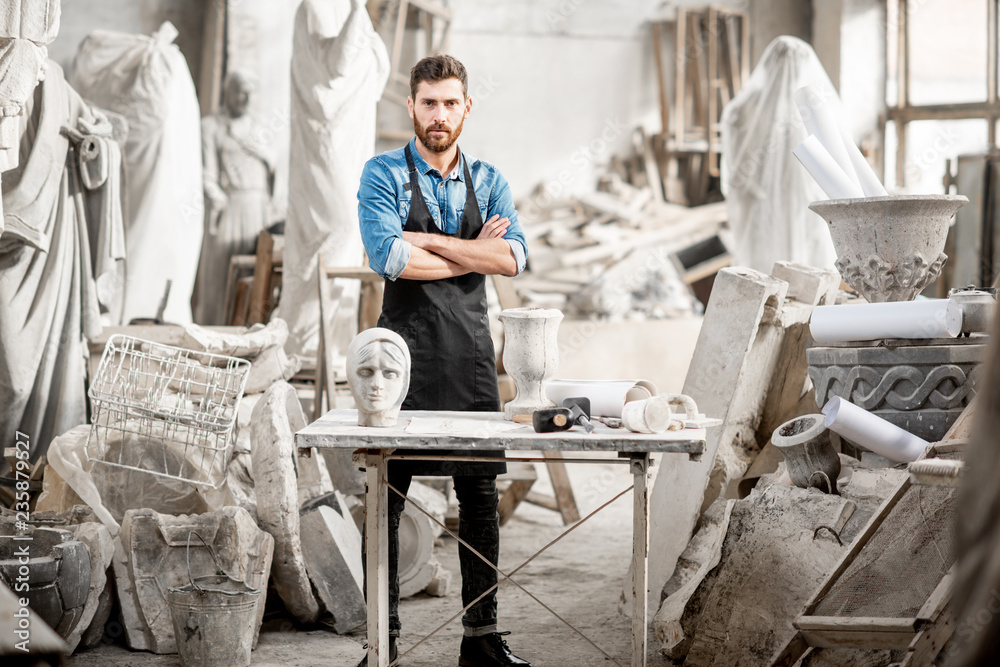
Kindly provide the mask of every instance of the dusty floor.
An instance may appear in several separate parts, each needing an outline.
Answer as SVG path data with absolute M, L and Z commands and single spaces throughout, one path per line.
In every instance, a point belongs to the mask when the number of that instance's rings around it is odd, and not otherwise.
M 623 665 L 630 664 L 629 653 L 631 640 L 629 619 L 617 611 L 631 556 L 631 495 L 630 491 L 574 530 L 517 574 L 514 578 Z M 615 664 L 511 583 L 500 586 L 501 629 L 513 631 L 507 639 L 515 653 L 537 666 L 580 667 Z M 363 635 L 340 636 L 325 630 L 303 630 L 279 615 L 266 621 L 251 663 L 257 667 L 312 667 L 322 665 L 353 667 L 363 655 Z M 401 648 L 405 651 L 461 609 L 457 543 L 448 538 L 435 550 L 442 563 L 454 574 L 450 593 L 442 599 L 423 596 L 402 600 L 401 609 L 404 626 Z M 523 503 L 501 533 L 501 567 L 509 571 L 557 536 L 563 528 L 557 513 Z M 600 463 L 569 466 L 571 480 L 582 516 L 587 514 L 632 484 L 627 465 Z M 79 653 L 66 661 L 67 667 L 148 666 L 174 667 L 181 664 L 176 655 L 159 656 L 111 644 Z M 401 663 L 409 667 L 439 667 L 457 664 L 461 627 L 457 619 L 417 648 Z M 546 492 L 547 480 L 541 473 L 535 487 Z

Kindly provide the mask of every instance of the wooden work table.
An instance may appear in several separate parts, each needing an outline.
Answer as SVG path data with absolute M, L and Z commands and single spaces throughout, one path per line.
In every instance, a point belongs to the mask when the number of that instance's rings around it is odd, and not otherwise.
M 333 410 L 295 434 L 295 445 L 301 449 L 327 447 L 357 450 L 355 460 L 366 469 L 365 529 L 367 542 L 368 664 L 374 667 L 389 667 L 388 643 L 387 520 L 388 487 L 385 474 L 388 460 L 426 458 L 448 460 L 456 457 L 416 454 L 399 455 L 392 452 L 400 447 L 409 450 L 466 450 L 469 454 L 459 460 L 475 459 L 476 452 L 501 449 L 515 451 L 608 452 L 610 457 L 565 458 L 565 462 L 594 463 L 618 462 L 629 464 L 633 477 L 633 560 L 632 667 L 645 667 L 646 661 L 647 625 L 647 577 L 649 473 L 652 453 L 685 454 L 693 459 L 699 459 L 705 447 L 705 429 L 686 429 L 658 434 L 640 434 L 595 423 L 595 430 L 588 435 L 580 426 L 568 431 L 539 434 L 529 425 L 514 424 L 503 419 L 502 413 L 479 413 L 432 411 L 401 412 L 395 428 L 358 427 L 356 410 Z M 540 461 L 545 459 L 507 454 L 507 460 Z M 500 573 L 501 580 L 508 575 Z

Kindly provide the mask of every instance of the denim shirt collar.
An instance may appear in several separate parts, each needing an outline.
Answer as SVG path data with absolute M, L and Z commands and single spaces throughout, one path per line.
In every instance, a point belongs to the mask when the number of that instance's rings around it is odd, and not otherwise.
M 414 135 L 409 144 L 411 153 L 414 161 L 414 165 L 418 172 L 425 175 L 429 175 L 433 171 L 439 171 L 428 164 L 420 154 L 416 147 L 416 138 Z M 450 173 L 447 180 L 457 180 L 464 183 L 464 166 L 466 159 L 463 151 L 459 150 L 460 157 L 460 161 Z

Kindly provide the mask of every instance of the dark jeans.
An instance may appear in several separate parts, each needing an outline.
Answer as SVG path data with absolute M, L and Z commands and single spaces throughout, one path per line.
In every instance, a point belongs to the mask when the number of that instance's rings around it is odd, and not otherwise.
M 453 476 L 454 486 L 459 505 L 459 537 L 479 552 L 495 566 L 498 562 L 499 545 L 498 498 L 495 475 L 485 476 Z M 399 543 L 398 532 L 405 499 L 390 489 L 388 495 L 388 554 L 389 634 L 398 637 L 402 628 L 399 616 L 399 586 L 398 569 Z M 459 544 L 459 557 L 462 581 L 462 600 L 464 607 L 497 583 L 497 572 L 464 546 Z M 497 598 L 495 589 L 468 609 L 462 619 L 463 626 L 471 629 L 497 625 Z M 402 493 L 407 494 L 412 478 L 408 473 L 392 472 L 391 465 L 387 481 Z

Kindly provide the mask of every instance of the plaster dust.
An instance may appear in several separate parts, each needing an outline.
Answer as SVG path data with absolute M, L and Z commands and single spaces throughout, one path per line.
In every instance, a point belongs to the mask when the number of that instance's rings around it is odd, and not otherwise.
M 617 605 L 631 557 L 631 493 L 627 493 L 591 519 L 583 523 L 521 571 L 514 578 L 626 666 L 630 663 L 630 619 L 617 613 Z M 582 667 L 614 664 L 517 588 L 508 583 L 500 586 L 500 629 L 514 632 L 506 638 L 514 653 L 538 666 L 572 665 Z M 354 667 L 363 655 L 364 633 L 341 636 L 325 630 L 304 630 L 294 627 L 288 615 L 274 618 L 268 613 L 252 658 L 253 667 L 311 667 L 321 665 Z M 556 513 L 523 502 L 507 525 L 501 528 L 501 568 L 510 571 L 562 531 L 561 521 Z M 582 517 L 632 484 L 627 465 L 602 463 L 567 466 Z M 460 610 L 460 585 L 454 585 L 445 598 L 418 596 L 402 600 L 400 609 L 404 627 L 400 648 L 407 651 L 414 643 Z M 180 665 L 177 656 L 132 652 L 119 645 L 105 645 L 78 653 L 66 661 L 67 667 L 135 667 Z M 461 630 L 458 619 L 407 656 L 402 663 L 408 667 L 439 667 L 457 664 Z M 456 541 L 448 537 L 434 551 L 444 566 L 452 572 L 457 584 L 459 571 Z M 659 665 L 658 643 L 650 632 L 650 665 Z M 533 490 L 551 493 L 547 476 L 542 470 Z

